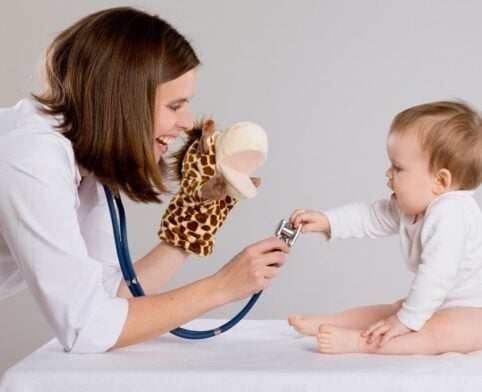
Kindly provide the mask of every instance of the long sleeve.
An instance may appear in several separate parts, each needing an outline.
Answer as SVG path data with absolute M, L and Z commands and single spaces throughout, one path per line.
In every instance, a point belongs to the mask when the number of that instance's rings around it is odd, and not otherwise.
M 387 236 L 397 234 L 399 230 L 400 220 L 400 212 L 395 202 L 391 200 L 385 199 L 370 203 L 364 202 L 350 204 L 322 212 L 327 216 L 330 223 L 331 231 L 331 240 L 340 239 L 344 239 L 354 237 L 359 238 L 368 236 L 373 238 Z
M 89 257 L 80 229 L 76 209 L 78 201 L 75 168 L 72 150 L 65 146 L 66 140 L 59 134 L 52 132 L 36 132 L 34 143 L 30 134 L 22 140 L 29 152 L 12 153 L 13 158 L 0 163 L 0 233 L 8 247 L 26 283 L 47 321 L 66 351 L 77 352 L 104 352 L 116 342 L 127 316 L 128 306 L 126 299 L 116 298 L 107 291 L 102 282 L 102 268 L 99 262 Z
M 464 251 L 467 238 L 467 229 L 464 217 L 464 211 L 460 204 L 453 200 L 448 199 L 439 202 L 427 211 L 420 234 L 421 247 L 420 264 L 415 276 L 409 293 L 402 307 L 397 316 L 402 323 L 413 330 L 420 330 L 426 322 L 443 302 L 455 284 L 459 267 L 464 258 Z

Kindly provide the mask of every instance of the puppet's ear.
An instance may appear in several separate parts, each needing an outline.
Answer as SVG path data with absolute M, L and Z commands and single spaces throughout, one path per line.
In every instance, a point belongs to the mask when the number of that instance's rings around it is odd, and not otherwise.
M 221 199 L 226 196 L 226 181 L 220 175 L 215 175 L 206 182 L 202 186 L 200 190 L 200 196 L 201 200 L 217 200 Z
M 257 188 L 260 186 L 261 182 L 261 178 L 257 177 L 250 177 L 250 179 L 254 186 Z
M 215 124 L 214 120 L 210 119 L 208 119 L 203 123 L 202 132 L 202 133 L 199 144 L 199 153 L 204 154 L 208 153 L 209 151 L 209 139 L 213 134 L 215 131 Z

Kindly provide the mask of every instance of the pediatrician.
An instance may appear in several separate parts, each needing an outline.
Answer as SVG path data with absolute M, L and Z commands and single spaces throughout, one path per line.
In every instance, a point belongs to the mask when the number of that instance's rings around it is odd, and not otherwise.
M 102 185 L 106 185 L 114 192 L 121 192 L 137 202 L 158 202 L 166 190 L 166 165 L 163 159 L 168 144 L 193 125 L 188 104 L 193 95 L 199 61 L 187 40 L 167 23 L 155 16 L 130 8 L 115 8 L 89 15 L 58 35 L 46 52 L 46 90 L 32 99 L 24 99 L 11 109 L 0 109 L 0 299 L 12 295 L 28 287 L 51 328 L 66 351 L 81 353 L 100 352 L 140 342 L 171 330 L 218 306 L 247 297 L 266 288 L 284 262 L 288 247 L 282 240 L 272 237 L 247 247 L 213 275 L 172 291 L 159 294 L 160 288 L 184 263 L 189 254 L 162 241 L 136 263 L 136 272 L 147 296 L 133 298 L 122 278 L 118 263 L 109 213 Z

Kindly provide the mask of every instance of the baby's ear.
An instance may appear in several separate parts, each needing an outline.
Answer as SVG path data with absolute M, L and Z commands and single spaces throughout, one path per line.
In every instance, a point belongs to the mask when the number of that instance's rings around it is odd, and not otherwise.
M 209 200 L 219 200 L 226 196 L 226 182 L 221 176 L 217 175 L 211 178 L 205 183 L 202 186 L 200 190 L 200 197 L 202 201 Z
M 451 173 L 448 169 L 443 168 L 438 170 L 435 176 L 435 183 L 433 187 L 433 192 L 437 195 L 441 194 L 449 189 L 454 185 L 453 183 L 453 179 Z
M 260 186 L 261 182 L 261 178 L 257 177 L 250 177 L 250 179 L 254 186 L 257 188 Z
M 207 119 L 203 124 L 202 129 L 202 133 L 199 144 L 199 153 L 204 154 L 209 152 L 209 139 L 213 134 L 215 131 L 215 124 L 214 120 L 210 119 Z

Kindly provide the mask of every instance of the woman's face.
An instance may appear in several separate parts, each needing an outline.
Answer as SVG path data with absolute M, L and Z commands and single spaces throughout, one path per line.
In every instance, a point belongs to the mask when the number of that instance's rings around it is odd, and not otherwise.
M 190 129 L 194 126 L 189 108 L 189 103 L 193 95 L 197 73 L 197 69 L 192 69 L 175 79 L 164 83 L 158 86 L 156 93 L 156 105 L 154 127 L 154 152 L 156 161 L 159 162 L 161 156 L 167 152 L 169 144 L 173 142 L 179 135 L 181 131 Z

